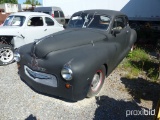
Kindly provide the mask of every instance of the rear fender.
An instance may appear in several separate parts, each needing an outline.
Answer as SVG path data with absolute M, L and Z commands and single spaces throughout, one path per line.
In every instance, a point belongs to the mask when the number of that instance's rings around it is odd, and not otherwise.
M 135 30 L 133 29 L 131 29 L 130 37 L 129 42 L 129 46 L 132 47 L 132 45 L 136 42 L 137 38 L 137 34 Z

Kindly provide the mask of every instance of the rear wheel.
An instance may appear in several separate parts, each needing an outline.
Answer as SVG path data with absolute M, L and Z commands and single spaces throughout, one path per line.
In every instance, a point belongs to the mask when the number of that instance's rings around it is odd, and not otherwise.
M 92 97 L 98 94 L 102 87 L 104 82 L 105 76 L 106 71 L 104 66 L 101 66 L 96 72 L 93 77 L 90 87 L 88 92 L 87 97 Z
M 0 66 L 6 65 L 12 63 L 14 60 L 14 56 L 13 47 L 9 45 L 5 44 L 0 44 Z

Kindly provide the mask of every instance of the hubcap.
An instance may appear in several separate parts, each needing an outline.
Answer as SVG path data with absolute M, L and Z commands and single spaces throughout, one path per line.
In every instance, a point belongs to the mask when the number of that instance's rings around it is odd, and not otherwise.
M 14 55 L 12 50 L 8 49 L 0 49 L 0 61 L 4 62 L 2 63 L 7 63 L 13 60 Z
M 99 87 L 102 81 L 102 71 L 97 71 L 93 78 L 91 85 L 91 89 L 94 91 L 98 91 L 97 90 Z

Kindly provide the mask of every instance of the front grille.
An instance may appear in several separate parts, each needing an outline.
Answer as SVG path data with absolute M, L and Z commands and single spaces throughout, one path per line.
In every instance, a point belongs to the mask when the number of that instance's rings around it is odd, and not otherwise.
M 50 74 L 48 74 L 44 73 L 31 70 L 29 67 L 25 66 L 24 65 L 24 70 L 26 75 L 34 81 L 41 84 L 53 87 L 57 87 L 57 81 L 56 77 Z

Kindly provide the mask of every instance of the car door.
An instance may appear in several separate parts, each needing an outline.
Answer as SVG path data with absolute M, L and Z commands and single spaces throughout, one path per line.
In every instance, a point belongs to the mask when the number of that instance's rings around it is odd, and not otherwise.
M 115 37 L 115 41 L 117 46 L 116 45 L 118 52 L 117 50 L 118 54 L 122 53 L 125 49 L 127 44 L 127 37 L 128 31 L 126 26 L 124 17 L 122 16 L 117 16 L 114 21 L 112 30 L 115 30 L 120 31 L 113 37 Z
M 31 18 L 30 16 L 27 22 L 27 24 L 24 31 L 25 31 L 25 37 L 24 35 L 25 39 L 25 42 L 26 44 L 32 42 L 36 39 L 42 38 L 42 37 L 46 36 L 46 29 L 47 29 L 45 25 L 44 26 L 44 21 L 42 16 L 32 16 Z
M 59 31 L 63 30 L 63 27 L 58 25 L 57 22 L 50 17 L 44 17 L 44 21 L 46 26 L 47 26 L 45 31 L 47 35 L 52 34 Z
M 60 22 L 60 18 L 59 11 L 54 11 L 54 17 L 59 24 Z
M 114 48 L 113 52 L 114 54 L 112 58 L 112 60 L 110 64 L 111 64 L 115 67 L 122 59 L 125 53 L 127 45 L 127 36 L 128 32 L 125 22 L 124 16 L 118 16 L 114 18 L 111 28 L 111 33 L 109 34 L 109 38 L 112 43 L 113 48 Z
M 61 24 L 65 25 L 65 20 L 64 13 L 61 11 L 59 11 L 60 17 L 60 24 Z

